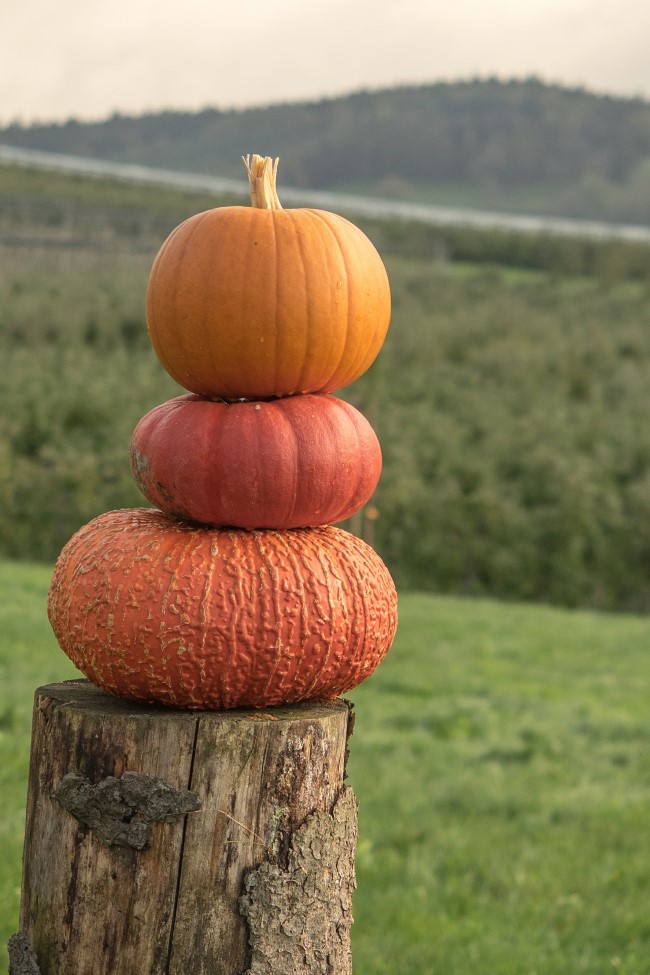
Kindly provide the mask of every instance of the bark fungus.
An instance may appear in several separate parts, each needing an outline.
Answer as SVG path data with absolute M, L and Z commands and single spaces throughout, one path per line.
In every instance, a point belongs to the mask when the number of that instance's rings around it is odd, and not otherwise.
M 41 975 L 37 960 L 27 937 L 24 932 L 20 931 L 10 938 L 8 943 L 9 965 L 9 975 Z
M 245 892 L 240 901 L 240 908 L 249 925 L 249 962 L 243 975 L 336 975 L 351 970 L 350 930 L 352 922 L 352 892 L 355 887 L 354 856 L 356 842 L 357 802 L 351 790 L 346 787 L 335 804 L 332 815 L 320 812 L 312 814 L 291 836 L 287 864 L 265 862 L 248 873 L 245 880 Z
M 53 793 L 53 797 L 83 824 L 87 826 L 107 845 L 119 845 L 141 850 L 150 844 L 153 823 L 174 823 L 182 820 L 185 815 L 199 809 L 201 804 L 196 795 L 188 790 L 173 789 L 161 781 L 136 772 L 126 772 L 119 778 L 110 775 L 94 786 L 85 776 L 72 772 L 65 775 L 57 789 Z

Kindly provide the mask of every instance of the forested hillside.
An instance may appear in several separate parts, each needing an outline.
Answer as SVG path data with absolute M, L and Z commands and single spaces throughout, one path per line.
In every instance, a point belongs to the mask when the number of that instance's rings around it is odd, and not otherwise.
M 283 182 L 303 187 L 361 191 L 390 197 L 573 216 L 650 223 L 650 102 L 609 97 L 547 85 L 531 80 L 506 82 L 490 80 L 389 89 L 306 103 L 277 105 L 238 111 L 210 109 L 193 113 L 169 112 L 132 117 L 117 115 L 103 122 L 23 126 L 15 125 L 0 130 L 0 142 L 66 153 L 241 177 L 240 154 L 253 151 L 282 156 Z

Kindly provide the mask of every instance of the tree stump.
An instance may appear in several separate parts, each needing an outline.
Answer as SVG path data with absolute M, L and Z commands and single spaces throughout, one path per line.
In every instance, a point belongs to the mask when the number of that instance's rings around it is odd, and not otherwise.
M 343 783 L 352 712 L 347 702 L 336 700 L 275 708 L 266 711 L 190 712 L 140 705 L 108 695 L 81 679 L 47 686 L 36 691 L 29 782 L 19 937 L 12 939 L 11 974 L 32 972 L 35 961 L 41 975 L 327 975 L 350 975 L 350 932 L 356 834 L 356 799 Z

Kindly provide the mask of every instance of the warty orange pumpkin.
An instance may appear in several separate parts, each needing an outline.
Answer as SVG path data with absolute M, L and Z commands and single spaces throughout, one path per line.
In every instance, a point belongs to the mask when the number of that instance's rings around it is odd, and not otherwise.
M 264 399 L 308 392 L 330 392 L 350 384 L 372 364 L 384 340 L 390 319 L 390 292 L 386 270 L 373 244 L 361 230 L 339 215 L 312 208 L 282 209 L 275 187 L 277 160 L 255 156 L 245 159 L 251 187 L 251 207 L 235 206 L 211 209 L 188 218 L 171 233 L 156 256 L 148 283 L 146 304 L 149 335 L 162 365 L 181 386 L 201 396 L 216 399 Z
M 377 437 L 365 417 L 349 404 L 333 396 L 310 394 L 260 402 L 213 402 L 190 393 L 164 403 L 147 413 L 135 428 L 131 445 L 131 466 L 138 487 L 153 504 L 170 514 L 208 524 L 275 529 L 310 527 L 341 521 L 359 510 L 371 497 L 381 473 L 381 451 Z
M 121 697 L 190 709 L 257 708 L 304 700 L 329 698 L 346 692 L 369 676 L 389 650 L 397 624 L 396 593 L 389 572 L 377 554 L 361 540 L 335 527 L 278 532 L 212 529 L 177 520 L 153 509 L 127 509 L 103 514 L 82 528 L 64 547 L 55 568 L 48 601 L 49 618 L 59 644 L 78 668 L 98 686 Z

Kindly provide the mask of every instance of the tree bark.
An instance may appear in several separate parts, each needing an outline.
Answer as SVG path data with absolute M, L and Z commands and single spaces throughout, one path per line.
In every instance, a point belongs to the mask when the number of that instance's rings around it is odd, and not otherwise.
M 356 799 L 343 782 L 352 711 L 346 701 L 333 700 L 258 711 L 184 712 L 137 704 L 105 694 L 86 681 L 72 681 L 39 688 L 35 697 L 20 919 L 22 944 L 33 951 L 41 975 L 336 975 L 351 973 L 350 934 L 356 832 Z

